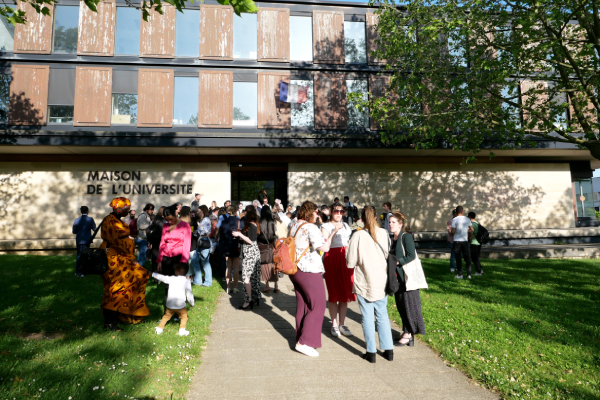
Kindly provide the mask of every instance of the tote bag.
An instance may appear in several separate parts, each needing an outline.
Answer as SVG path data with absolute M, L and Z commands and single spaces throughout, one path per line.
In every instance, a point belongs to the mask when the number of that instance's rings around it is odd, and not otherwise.
M 406 291 L 411 291 L 421 289 L 428 289 L 428 285 L 425 276 L 420 260 L 415 249 L 415 259 L 412 261 L 402 266 L 405 276 L 405 281 Z M 400 239 L 400 243 L 402 247 L 403 255 L 406 256 L 406 253 L 402 243 L 402 237 Z

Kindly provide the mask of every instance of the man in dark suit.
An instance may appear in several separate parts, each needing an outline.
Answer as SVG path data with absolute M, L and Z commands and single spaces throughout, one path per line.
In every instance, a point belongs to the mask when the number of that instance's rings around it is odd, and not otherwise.
M 76 245 L 77 251 L 76 266 L 76 270 L 75 275 L 78 277 L 84 277 L 79 271 L 79 261 L 81 252 L 87 245 L 91 239 L 92 235 L 92 232 L 96 230 L 96 226 L 95 222 L 93 218 L 88 217 L 89 210 L 87 206 L 82 206 L 80 209 L 82 216 L 75 219 L 73 226 L 72 233 L 76 235 Z

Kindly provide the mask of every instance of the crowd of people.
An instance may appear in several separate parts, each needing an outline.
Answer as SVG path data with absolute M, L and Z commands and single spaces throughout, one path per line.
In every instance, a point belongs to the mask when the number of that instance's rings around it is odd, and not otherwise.
M 164 316 L 156 330 L 160 335 L 171 317 L 178 318 L 180 323 L 179 335 L 188 335 L 186 301 L 193 305 L 192 286 L 212 286 L 214 271 L 220 271 L 227 293 L 238 293 L 240 265 L 244 299 L 238 308 L 247 312 L 259 306 L 263 293 L 279 293 L 278 281 L 280 277 L 275 268 L 273 257 L 274 245 L 279 238 L 294 237 L 297 254 L 297 273 L 290 276 L 296 295 L 296 350 L 308 356 L 317 356 L 326 309 L 332 322 L 331 335 L 337 337 L 354 335 L 345 324 L 348 303 L 357 301 L 362 314 L 362 327 L 366 344 L 365 360 L 374 363 L 377 355 L 376 331 L 384 358 L 392 362 L 394 346 L 414 346 L 414 334 L 425 334 L 419 289 L 407 291 L 402 268 L 417 258 L 413 236 L 407 227 L 407 218 L 400 211 L 393 211 L 390 203 L 383 203 L 384 214 L 377 215 L 374 206 L 365 206 L 359 211 L 347 196 L 342 203 L 336 197 L 332 204 L 319 206 L 308 200 L 295 207 L 284 207 L 278 199 L 271 205 L 265 191 L 262 201 L 256 200 L 250 205 L 225 203 L 221 208 L 213 201 L 209 207 L 201 203 L 201 195 L 197 194 L 189 207 L 179 203 L 158 208 L 148 202 L 138 217 L 127 198 L 118 197 L 111 202 L 112 212 L 101 223 L 102 248 L 106 248 L 110 269 L 102 276 L 104 287 L 102 306 L 106 328 L 117 331 L 119 322 L 137 323 L 150 314 L 145 299 L 146 286 L 151 278 L 165 284 Z M 403 334 L 394 341 L 387 311 L 388 257 L 395 254 L 400 288 L 394 294 L 403 325 Z M 461 277 L 463 256 L 467 262 L 467 272 L 470 276 L 470 258 L 465 256 L 463 230 L 474 230 L 474 214 L 469 224 L 461 218 L 463 210 L 458 206 L 456 218 L 449 223 L 448 235 L 454 235 L 453 250 Z M 88 234 L 96 227 L 93 219 L 87 217 L 88 207 L 81 207 L 82 215 L 72 229 L 77 235 L 78 251 L 90 239 L 81 230 Z M 261 280 L 265 287 L 261 292 Z

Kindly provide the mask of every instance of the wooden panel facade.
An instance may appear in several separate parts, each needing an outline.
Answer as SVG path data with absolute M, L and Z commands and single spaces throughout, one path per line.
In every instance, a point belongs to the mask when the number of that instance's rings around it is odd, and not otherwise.
M 290 56 L 290 13 L 289 9 L 281 8 L 260 8 L 258 14 L 258 61 L 283 62 L 289 62 Z
M 50 10 L 50 15 L 47 16 L 37 12 L 29 3 L 19 1 L 17 9 L 25 11 L 26 24 L 16 24 L 14 32 L 14 53 L 50 54 L 52 49 L 53 13 L 54 9 L 53 5 L 44 4 Z
M 201 71 L 199 74 L 199 97 L 198 126 L 201 128 L 231 128 L 233 125 L 233 72 L 229 71 Z
M 343 74 L 329 74 L 317 73 L 314 75 L 315 121 L 315 129 L 347 129 L 348 121 L 348 116 L 346 106 L 346 76 Z
M 103 56 L 114 56 L 114 50 L 115 31 L 116 11 L 116 4 L 115 0 L 102 0 L 97 5 L 97 12 L 94 12 L 87 7 L 83 1 L 80 2 L 79 15 L 78 44 L 77 51 L 77 55 Z
M 289 103 L 279 101 L 280 81 L 290 83 L 290 72 L 258 72 L 258 129 L 272 128 L 277 129 L 287 129 L 291 128 L 291 107 Z
M 201 4 L 200 9 L 200 59 L 233 60 L 233 10 L 232 6 L 212 5 Z
M 141 68 L 138 72 L 138 104 L 137 127 L 172 127 L 173 121 L 174 70 L 170 69 L 157 69 Z
M 107 127 L 111 125 L 111 105 L 112 83 L 112 67 L 77 67 L 76 72 L 76 81 L 73 126 L 102 126 Z
M 367 60 L 369 65 L 384 65 L 386 61 L 373 56 L 371 52 L 379 50 L 381 46 L 377 45 L 376 41 L 379 37 L 377 30 L 377 26 L 379 22 L 379 15 L 372 13 L 366 13 L 367 54 Z
M 313 32 L 314 54 L 314 63 L 345 64 L 344 35 L 344 14 L 340 11 L 313 11 Z
M 140 57 L 159 58 L 174 58 L 175 52 L 175 30 L 176 22 L 175 15 L 176 11 L 175 7 L 166 3 L 162 3 L 163 16 L 154 10 L 150 11 L 147 21 L 141 20 L 140 35 Z
M 372 98 L 380 98 L 385 96 L 386 89 L 388 88 L 390 80 L 390 76 L 385 76 L 369 75 L 369 93 Z M 370 119 L 370 130 L 381 130 L 382 128 L 381 124 L 377 123 L 371 116 Z
M 47 104 L 48 94 L 49 66 L 33 65 L 11 65 L 12 79 L 10 85 L 9 114 L 8 116 L 10 124 L 19 125 L 46 125 L 47 121 Z

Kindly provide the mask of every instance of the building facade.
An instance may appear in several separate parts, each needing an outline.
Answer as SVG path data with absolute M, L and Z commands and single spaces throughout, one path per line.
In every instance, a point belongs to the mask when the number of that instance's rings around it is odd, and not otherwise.
M 108 204 L 114 196 L 128 196 L 138 211 L 149 201 L 157 206 L 192 201 L 195 192 L 203 194 L 202 202 L 251 201 L 265 188 L 271 197 L 295 206 L 308 199 L 322 205 L 347 195 L 359 207 L 368 204 L 379 207 L 388 201 L 406 214 L 413 231 L 443 231 L 451 209 L 458 204 L 475 211 L 488 229 L 570 228 L 592 219 L 581 204 L 580 181 L 591 178 L 592 169 L 600 166 L 585 149 L 540 139 L 535 147 L 496 152 L 496 157 L 488 158 L 484 152 L 476 163 L 463 163 L 463 153 L 441 147 L 418 151 L 406 146 L 383 146 L 376 125 L 348 99 L 348 93 L 382 96 L 386 81 L 381 62 L 369 54 L 375 47 L 377 12 L 365 4 L 305 0 L 257 2 L 259 13 L 236 16 L 231 8 L 209 0 L 191 5 L 182 13 L 165 3 L 163 16 L 153 11 L 145 22 L 140 12 L 121 0 L 100 1 L 97 14 L 75 0 L 60 0 L 46 17 L 20 3 L 28 17 L 28 23 L 14 28 L 4 20 L 0 28 L 0 47 L 2 51 L 0 107 L 0 241 L 70 239 L 71 223 L 81 205 L 89 206 L 97 221 L 109 212 Z

